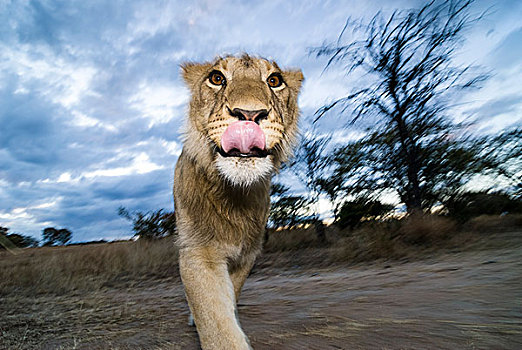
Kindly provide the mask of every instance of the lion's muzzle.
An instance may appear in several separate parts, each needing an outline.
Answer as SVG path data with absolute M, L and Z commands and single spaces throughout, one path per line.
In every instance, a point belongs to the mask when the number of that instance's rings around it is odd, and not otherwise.
M 228 126 L 221 138 L 221 145 L 222 149 L 227 156 L 239 156 L 246 157 L 250 156 L 261 157 L 266 156 L 266 138 L 264 132 L 258 124 L 252 121 L 236 121 Z

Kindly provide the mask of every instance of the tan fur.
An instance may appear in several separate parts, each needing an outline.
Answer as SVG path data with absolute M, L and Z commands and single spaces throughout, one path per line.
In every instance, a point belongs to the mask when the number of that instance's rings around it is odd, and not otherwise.
M 192 93 L 183 150 L 176 165 L 174 185 L 174 196 L 179 238 L 180 256 L 180 271 L 189 305 L 195 322 L 203 349 L 250 349 L 248 339 L 240 328 L 236 313 L 236 305 L 241 289 L 257 255 L 260 251 L 270 205 L 269 194 L 271 176 L 288 157 L 296 138 L 298 113 L 297 97 L 303 78 L 301 71 L 283 71 L 273 62 L 263 59 L 244 56 L 220 58 L 211 63 L 198 64 L 190 63 L 182 66 L 183 76 Z M 217 151 L 221 141 L 221 137 L 228 125 L 237 120 L 227 112 L 227 107 L 251 110 L 265 109 L 270 110 L 268 117 L 258 123 L 266 136 L 266 143 L 270 153 L 266 158 L 256 158 L 222 157 Z M 225 75 L 226 85 L 214 86 L 208 81 L 209 74 L 216 69 Z M 282 88 L 270 88 L 265 80 L 274 72 L 280 73 L 284 81 Z

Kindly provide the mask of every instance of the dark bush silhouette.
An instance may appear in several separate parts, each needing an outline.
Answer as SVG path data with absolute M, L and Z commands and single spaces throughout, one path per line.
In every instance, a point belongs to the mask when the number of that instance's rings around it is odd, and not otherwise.
M 359 198 L 352 201 L 345 201 L 340 207 L 337 213 L 335 222 L 341 229 L 348 228 L 352 229 L 359 225 L 363 219 L 368 220 L 373 220 L 388 213 L 395 208 L 393 205 L 384 204 L 378 200 L 373 200 L 365 198 Z
M 449 216 L 454 218 L 460 222 L 464 222 L 474 217 L 477 217 L 481 215 L 493 215 L 522 213 L 522 200 L 513 197 L 505 193 L 499 192 L 484 192 L 468 192 L 460 193 L 448 199 L 445 204 Z
M 143 239 L 157 239 L 171 235 L 173 235 L 176 231 L 176 220 L 174 212 L 167 212 L 161 209 L 144 213 L 139 211 L 131 214 L 126 208 L 120 207 L 118 210 L 118 215 L 132 222 L 133 226 L 134 236 Z
M 44 229 L 42 234 L 43 238 L 43 246 L 63 245 L 67 244 L 72 238 L 72 232 L 69 230 L 64 228 L 62 229 L 57 229 L 53 227 L 48 227 Z
M 9 234 L 9 228 L 0 226 L 0 249 L 8 249 L 8 250 L 30 246 L 36 242 L 32 237 L 15 234 Z M 29 240 L 35 241 L 33 242 Z
M 303 135 L 294 157 L 289 167 L 299 179 L 308 189 L 307 197 L 310 203 L 317 203 L 321 194 L 327 194 L 321 185 L 325 176 L 325 172 L 328 167 L 326 153 L 332 136 L 317 136 L 313 131 Z M 320 242 L 326 243 L 325 226 L 319 214 L 312 205 L 307 207 L 310 213 L 308 220 L 307 218 L 308 223 L 313 223 L 317 237 Z
M 10 240 L 16 247 L 20 248 L 33 247 L 37 247 L 39 243 L 38 240 L 30 236 L 13 233 L 6 236 L 6 238 Z

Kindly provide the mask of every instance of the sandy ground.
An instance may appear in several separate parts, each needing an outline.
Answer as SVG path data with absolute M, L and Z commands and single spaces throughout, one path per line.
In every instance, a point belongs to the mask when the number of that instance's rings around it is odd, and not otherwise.
M 257 268 L 247 281 L 239 305 L 240 321 L 254 349 L 518 349 L 522 348 L 522 232 L 513 232 L 508 246 L 455 253 L 440 254 L 413 262 L 377 263 L 365 266 L 337 266 L 319 270 L 295 267 L 291 269 Z M 169 279 L 131 282 L 125 287 L 106 288 L 96 293 L 60 296 L 39 296 L 35 297 L 11 296 L 0 300 L 0 349 L 198 349 L 196 330 L 186 324 L 188 313 L 179 277 Z

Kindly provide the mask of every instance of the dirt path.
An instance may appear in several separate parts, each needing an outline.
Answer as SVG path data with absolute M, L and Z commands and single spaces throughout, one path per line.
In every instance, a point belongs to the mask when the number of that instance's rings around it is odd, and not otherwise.
M 495 254 L 479 252 L 445 256 L 438 259 L 392 266 L 387 268 L 375 267 L 365 268 L 361 267 L 308 274 L 301 273 L 250 280 L 241 301 L 240 312 L 242 323 L 256 349 L 510 349 L 522 349 L 522 255 L 519 249 Z
M 255 350 L 269 349 L 522 349 L 522 248 L 518 232 L 511 247 L 444 255 L 421 261 L 398 264 L 345 267 L 335 267 L 319 270 L 260 270 L 249 277 L 240 301 L 239 312 L 241 323 Z M 93 294 L 57 297 L 43 296 L 32 298 L 13 296 L 2 299 L 0 305 L 0 349 L 198 349 L 195 329 L 186 325 L 187 311 L 179 279 L 158 281 L 143 281 L 127 288 L 107 289 Z

